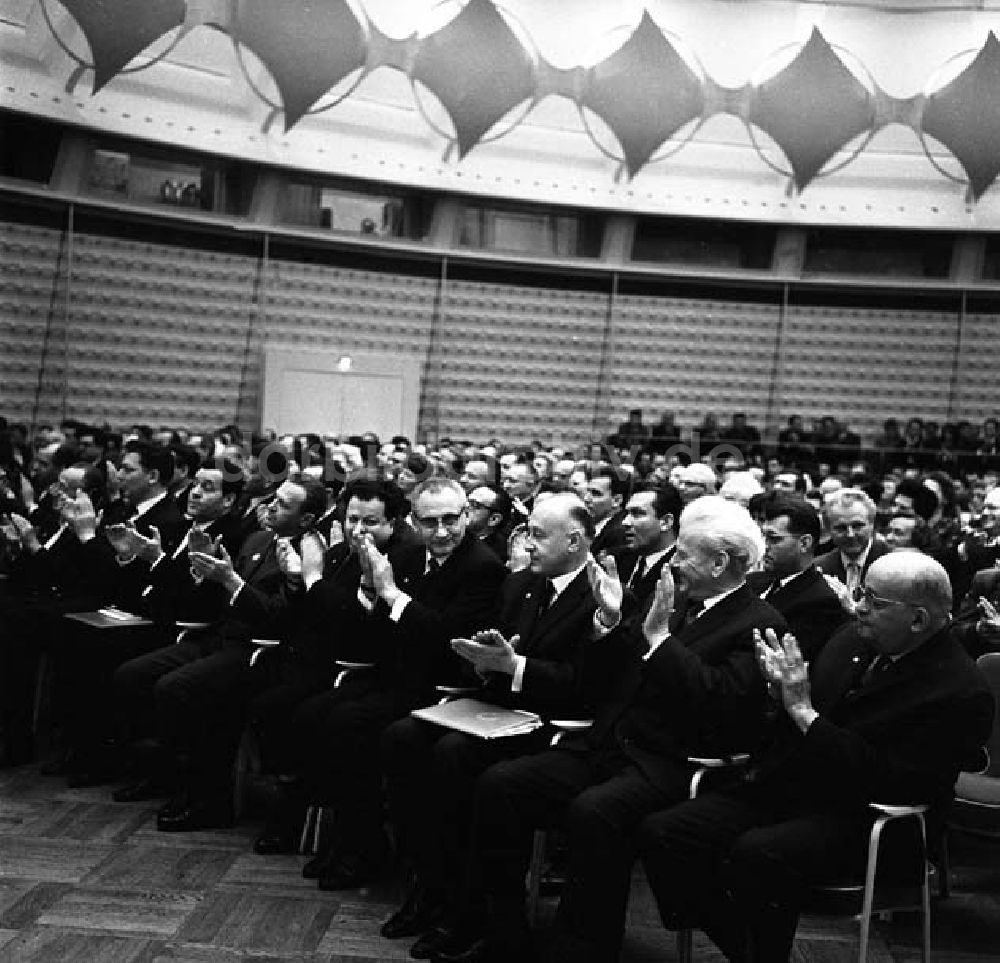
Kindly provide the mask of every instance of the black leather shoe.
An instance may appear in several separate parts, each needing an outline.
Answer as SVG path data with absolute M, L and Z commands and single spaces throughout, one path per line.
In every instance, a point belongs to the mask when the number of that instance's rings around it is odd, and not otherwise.
M 409 953 L 412 958 L 424 960 L 433 959 L 442 952 L 456 952 L 468 947 L 468 940 L 462 940 L 457 931 L 445 926 L 436 926 L 425 931 L 410 948 Z
M 432 963 L 510 963 L 515 960 L 519 963 L 531 963 L 536 960 L 536 955 L 529 939 L 525 938 L 500 940 L 489 937 L 481 937 L 454 947 L 449 946 L 441 949 L 431 957 Z
M 112 799 L 116 802 L 140 802 L 160 798 L 169 795 L 169 788 L 157 780 L 149 778 L 145 778 L 115 790 L 112 794 Z
M 157 817 L 157 830 L 167 832 L 182 832 L 232 827 L 235 819 L 231 804 L 201 801 L 193 803 L 179 812 L 167 814 L 160 813 Z
M 254 840 L 253 848 L 255 853 L 263 856 L 283 854 L 288 854 L 294 852 L 296 848 L 297 840 L 294 836 L 278 832 L 265 831 Z
M 351 854 L 344 854 L 335 859 L 318 879 L 318 889 L 325 891 L 335 891 L 360 888 L 378 878 L 381 872 L 381 862 L 371 860 L 363 856 Z
M 389 939 L 417 936 L 425 933 L 439 922 L 442 912 L 442 905 L 440 901 L 433 898 L 419 885 L 412 889 L 403 905 L 381 927 L 381 935 Z
M 157 810 L 157 817 L 169 817 L 174 816 L 188 808 L 191 801 L 188 791 L 180 791 L 173 796 Z
M 336 861 L 336 854 L 329 852 L 321 852 L 306 862 L 303 866 L 301 871 L 304 878 L 317 880 L 329 872 Z

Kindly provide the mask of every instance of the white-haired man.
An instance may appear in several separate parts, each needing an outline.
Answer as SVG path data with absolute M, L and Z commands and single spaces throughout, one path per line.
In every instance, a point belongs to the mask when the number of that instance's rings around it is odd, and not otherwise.
M 700 462 L 693 462 L 678 471 L 675 483 L 681 493 L 682 499 L 685 505 L 689 504 L 695 500 L 706 495 L 716 494 L 717 488 L 717 476 L 710 466 Z
M 745 586 L 746 571 L 758 562 L 764 549 L 761 533 L 746 510 L 717 496 L 701 498 L 682 513 L 674 560 L 663 571 L 645 621 L 620 623 L 621 585 L 591 561 L 592 586 L 598 606 L 594 626 L 616 627 L 584 649 L 583 684 L 599 707 L 593 727 L 542 753 L 492 766 L 477 782 L 474 809 L 476 847 L 472 855 L 491 911 L 436 960 L 524 959 L 527 937 L 523 913 L 523 882 L 532 830 L 565 813 L 570 845 L 569 881 L 557 915 L 556 940 L 571 958 L 617 960 L 624 927 L 632 859 L 632 833 L 645 816 L 686 798 L 692 769 L 687 756 L 719 756 L 747 750 L 761 739 L 765 726 L 767 695 L 754 655 L 753 629 L 783 628 L 783 617 Z
M 759 645 L 763 669 L 780 695 L 783 711 L 772 742 L 753 760 L 743 785 L 690 800 L 646 819 L 639 834 L 639 847 L 661 914 L 670 927 L 693 924 L 705 930 L 729 960 L 745 963 L 781 963 L 789 958 L 803 895 L 813 883 L 856 876 L 864 871 L 874 801 L 928 804 L 939 811 L 949 804 L 960 768 L 988 737 L 995 706 L 985 680 L 948 630 L 952 600 L 949 578 L 940 564 L 919 552 L 900 552 L 874 562 L 857 609 L 858 633 L 867 645 L 867 659 L 858 661 L 854 646 L 827 645 L 810 674 L 794 637 L 769 634 Z

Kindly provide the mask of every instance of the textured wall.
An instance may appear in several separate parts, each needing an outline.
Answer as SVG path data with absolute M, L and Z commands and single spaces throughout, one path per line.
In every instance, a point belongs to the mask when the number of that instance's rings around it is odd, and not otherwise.
M 578 442 L 615 425 L 630 407 L 643 407 L 649 420 L 669 408 L 689 427 L 706 412 L 745 411 L 756 424 L 778 425 L 789 413 L 840 415 L 867 438 L 886 415 L 981 419 L 999 409 L 995 378 L 1000 352 L 995 336 L 995 305 L 973 302 L 963 319 L 959 299 L 907 311 L 856 296 L 837 302 L 780 305 L 778 292 L 691 295 L 676 288 L 601 290 L 605 279 L 540 281 L 467 270 L 441 279 L 438 266 L 354 259 L 332 252 L 272 246 L 265 257 L 261 241 L 158 232 L 78 219 L 72 235 L 61 225 L 0 222 L 0 412 L 18 419 L 52 420 L 66 414 L 124 426 L 136 420 L 204 428 L 235 420 L 255 426 L 260 404 L 261 350 L 265 346 L 411 353 L 425 362 L 419 426 L 426 433 L 461 437 Z

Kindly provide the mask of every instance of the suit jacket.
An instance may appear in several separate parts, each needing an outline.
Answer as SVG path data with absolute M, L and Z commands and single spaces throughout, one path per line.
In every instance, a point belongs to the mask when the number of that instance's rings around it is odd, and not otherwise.
M 837 596 L 817 569 L 810 567 L 767 596 L 766 601 L 781 613 L 788 624 L 789 630 L 796 638 L 806 660 L 812 663 L 831 636 L 848 618 Z M 756 572 L 748 575 L 747 584 L 757 595 L 762 595 L 774 582 L 774 576 L 766 572 Z
M 996 703 L 984 676 L 946 629 L 868 680 L 862 675 L 867 660 L 860 660 L 856 637 L 849 627 L 830 640 L 815 669 L 816 685 L 821 692 L 814 703 L 821 714 L 803 735 L 782 715 L 783 725 L 756 770 L 757 781 L 790 799 L 801 800 L 807 808 L 833 808 L 864 807 L 871 801 L 942 804 L 950 800 L 960 767 L 974 760 L 990 732 Z
M 645 608 L 646 604 L 652 597 L 664 565 L 668 565 L 673 557 L 676 546 L 673 546 L 651 567 L 646 570 L 633 586 L 629 586 L 630 579 L 640 557 L 636 551 L 622 550 L 613 552 L 619 577 L 625 589 L 622 610 L 623 618 L 629 618 L 636 612 Z
M 592 635 L 592 621 L 596 606 L 585 567 L 575 577 L 544 611 L 539 613 L 540 598 L 544 588 L 545 577 L 526 570 L 508 576 L 502 588 L 498 624 L 505 637 L 520 636 L 516 651 L 527 658 L 520 692 L 512 692 L 512 676 L 497 674 L 491 676 L 484 692 L 485 698 L 511 708 L 524 708 L 546 717 L 585 717 L 591 714 L 591 708 L 579 699 L 580 688 L 577 682 L 577 664 L 581 647 L 587 644 Z
M 391 660 L 392 624 L 361 604 L 358 597 L 362 571 L 358 555 L 345 540 L 327 551 L 323 577 L 305 592 L 286 651 L 288 655 L 323 672 L 332 670 L 337 660 L 374 663 L 380 672 L 384 672 Z M 417 536 L 407 524 L 399 520 L 384 550 L 398 579 L 411 578 L 423 573 L 423 555 L 413 550 L 418 544 Z
M 228 600 L 224 589 L 215 582 L 196 584 L 191 574 L 189 549 L 186 541 L 191 530 L 190 526 L 177 547 L 149 569 L 146 581 L 134 605 L 126 606 L 131 610 L 141 611 L 155 621 L 166 624 L 181 622 L 215 622 L 225 615 L 224 607 Z M 238 559 L 242 548 L 243 530 L 240 517 L 231 511 L 210 523 L 204 531 L 213 540 L 219 537 L 231 558 Z
M 623 549 L 625 545 L 624 531 L 621 523 L 624 516 L 624 511 L 620 510 L 613 514 L 591 544 L 591 552 L 595 557 L 602 552 L 612 552 Z
M 435 685 L 461 680 L 463 664 L 450 648 L 450 639 L 467 636 L 495 624 L 499 590 L 507 571 L 502 562 L 475 537 L 468 534 L 435 574 L 425 574 L 426 550 L 422 544 L 408 546 L 399 556 L 401 576 L 396 585 L 411 598 L 392 630 L 392 680 L 404 705 L 425 705 L 433 697 Z M 379 617 L 391 622 L 389 607 L 380 601 L 375 607 Z
M 81 570 L 88 573 L 86 577 L 100 586 L 100 594 L 104 600 L 116 602 L 126 608 L 135 603 L 148 581 L 150 566 L 141 560 L 136 560 L 126 565 L 119 564 L 114 550 L 104 533 L 103 529 L 99 529 L 97 535 L 79 547 L 78 562 Z M 136 530 L 148 537 L 154 527 L 159 531 L 163 550 L 169 554 L 178 546 L 189 525 L 180 513 L 173 498 L 168 493 L 144 512 L 131 518 Z M 109 523 L 106 515 L 104 525 Z
M 784 631 L 787 625 L 781 615 L 743 584 L 688 625 L 680 627 L 646 658 L 648 646 L 639 621 L 624 623 L 608 635 L 588 646 L 588 674 L 582 681 L 593 698 L 602 684 L 606 690 L 593 727 L 581 738 L 592 748 L 620 747 L 655 784 L 667 786 L 674 784 L 677 764 L 690 756 L 723 756 L 756 748 L 763 740 L 767 726 L 767 692 L 756 661 L 753 628 Z M 572 748 L 576 740 L 564 739 L 560 744 Z
M 833 576 L 846 584 L 846 570 L 839 549 L 836 548 L 815 558 L 814 565 L 821 573 Z M 864 565 L 861 572 L 862 584 L 866 574 L 872 563 L 877 559 L 891 552 L 890 547 L 877 537 L 874 536 Z
M 981 655 L 998 649 L 998 641 L 982 636 L 977 630 L 977 623 L 980 617 L 978 603 L 979 597 L 986 597 L 995 607 L 1000 605 L 1000 566 L 978 571 L 973 578 L 971 588 L 959 608 L 952 627 L 952 634 L 964 647 L 971 657 L 977 658 Z

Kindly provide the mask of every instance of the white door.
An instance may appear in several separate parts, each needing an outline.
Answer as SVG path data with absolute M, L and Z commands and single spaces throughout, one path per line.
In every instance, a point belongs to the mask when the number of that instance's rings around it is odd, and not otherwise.
M 375 431 L 383 440 L 399 433 L 414 438 L 419 404 L 419 360 L 407 357 L 366 353 L 317 351 L 309 352 L 268 349 L 266 354 L 262 427 L 275 429 L 279 434 L 311 432 L 344 435 Z

